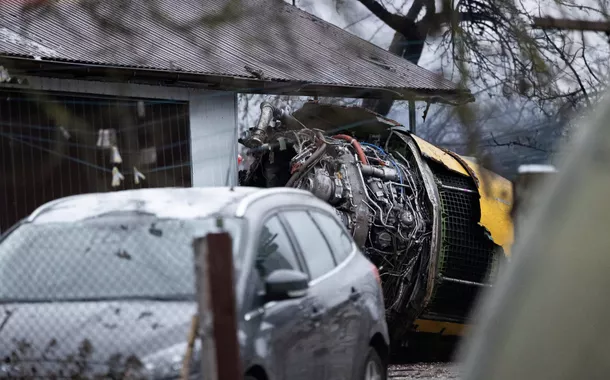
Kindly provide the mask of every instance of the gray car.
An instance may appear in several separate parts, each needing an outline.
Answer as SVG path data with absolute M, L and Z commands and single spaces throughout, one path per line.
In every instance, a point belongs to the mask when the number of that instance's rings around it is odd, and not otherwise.
M 196 312 L 192 242 L 194 238 L 217 231 L 216 220 L 220 215 L 233 240 L 239 339 L 245 378 L 259 380 L 298 379 L 385 379 L 389 343 L 381 288 L 377 270 L 358 249 L 332 207 L 301 189 L 191 188 L 146 189 L 74 196 L 57 200 L 42 206 L 3 235 L 0 246 L 0 378 L 55 378 L 178 379 L 192 317 Z M 199 367 L 197 351 L 191 369 L 193 378 L 197 378 Z

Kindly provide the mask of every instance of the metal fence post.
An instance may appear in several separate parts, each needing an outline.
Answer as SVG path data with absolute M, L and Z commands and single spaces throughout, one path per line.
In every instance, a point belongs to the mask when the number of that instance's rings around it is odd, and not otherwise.
M 201 346 L 201 364 L 202 380 L 240 380 L 243 376 L 241 365 L 237 331 L 236 306 L 234 284 L 234 271 L 231 236 L 225 232 L 209 234 L 205 237 L 196 239 L 193 244 L 195 257 L 196 285 L 197 289 Z
M 518 175 L 513 184 L 513 208 L 511 212 L 513 223 L 515 239 L 517 239 L 520 235 L 521 220 L 523 219 L 523 212 L 533 206 L 531 203 L 533 194 L 540 185 L 542 181 L 557 172 L 556 168 L 551 165 L 521 165 L 518 170 Z

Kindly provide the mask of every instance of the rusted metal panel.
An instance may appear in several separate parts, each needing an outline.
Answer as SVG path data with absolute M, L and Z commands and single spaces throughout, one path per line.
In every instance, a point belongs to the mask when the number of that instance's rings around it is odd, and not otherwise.
M 108 0 L 103 2 L 85 1 L 49 2 L 49 5 L 22 12 L 20 2 L 1 2 L 0 17 L 4 26 L 0 31 L 0 54 L 21 56 L 33 59 L 162 70 L 174 73 L 194 73 L 267 80 L 299 82 L 306 84 L 328 84 L 349 87 L 427 90 L 437 91 L 438 95 L 458 93 L 457 85 L 441 76 L 413 64 L 285 2 L 269 0 L 240 0 L 236 16 L 225 22 L 209 22 L 229 2 L 222 0 L 194 1 L 190 0 L 179 2 L 164 0 L 152 2 L 143 0 L 124 1 Z

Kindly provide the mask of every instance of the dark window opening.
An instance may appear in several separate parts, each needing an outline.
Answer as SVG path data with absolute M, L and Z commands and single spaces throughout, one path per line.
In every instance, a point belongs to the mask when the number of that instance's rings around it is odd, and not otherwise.
M 152 187 L 188 187 L 192 186 L 190 146 L 189 109 L 187 102 L 167 100 L 127 98 L 48 92 L 36 92 L 2 89 L 0 93 L 0 190 L 4 199 L 0 201 L 0 231 L 4 231 L 41 205 L 54 199 L 77 194 Z M 114 175 L 119 181 L 113 187 L 113 171 L 114 167 L 121 175 Z

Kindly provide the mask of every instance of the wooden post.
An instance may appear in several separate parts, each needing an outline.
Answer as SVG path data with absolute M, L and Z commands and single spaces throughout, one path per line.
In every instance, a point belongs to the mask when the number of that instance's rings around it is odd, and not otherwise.
M 231 237 L 227 232 L 209 234 L 205 237 L 196 239 L 193 244 L 195 257 L 196 283 L 198 298 L 201 347 L 201 370 L 204 380 L 239 380 L 243 378 L 237 332 L 236 301 L 234 286 L 234 272 Z

